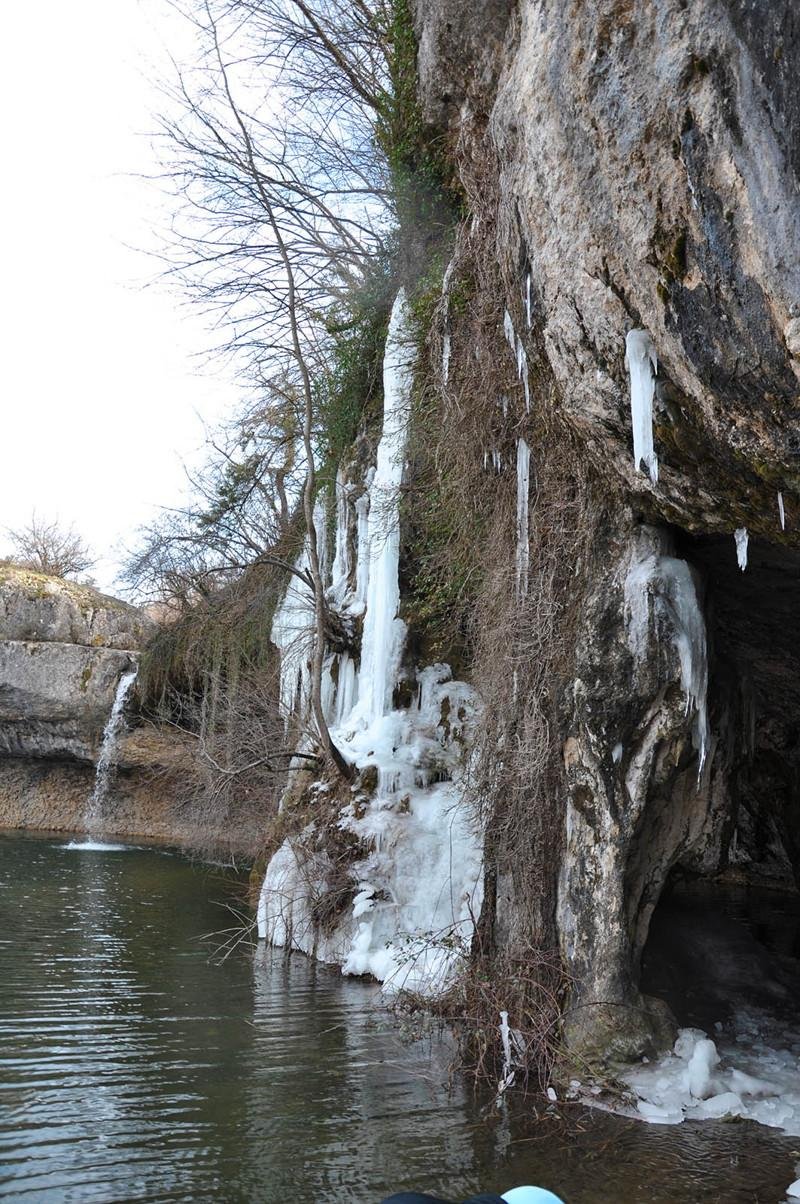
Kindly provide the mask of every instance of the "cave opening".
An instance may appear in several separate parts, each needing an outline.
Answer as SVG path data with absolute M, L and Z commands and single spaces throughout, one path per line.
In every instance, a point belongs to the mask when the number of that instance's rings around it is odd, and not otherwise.
M 707 808 L 703 839 L 691 849 L 680 849 L 653 911 L 639 966 L 641 991 L 667 1001 L 679 1025 L 735 1035 L 747 1017 L 795 1031 L 800 1052 L 800 631 L 800 551 L 750 539 L 745 570 L 740 569 L 734 537 L 694 537 L 675 532 L 676 553 L 690 562 L 703 580 L 709 657 L 709 707 L 715 742 L 705 792 L 698 789 L 697 806 Z
M 710 744 L 708 762 L 700 776 L 684 741 L 663 754 L 677 765 L 672 787 L 649 802 L 630 876 L 642 886 L 637 920 L 640 935 L 634 970 L 642 994 L 666 1002 L 679 1029 L 674 1049 L 649 1064 L 647 1057 L 626 1079 L 639 1097 L 638 1111 L 659 1122 L 730 1117 L 750 1119 L 800 1135 L 800 647 L 796 616 L 800 616 L 800 552 L 751 540 L 744 572 L 739 565 L 734 537 L 695 537 L 673 532 L 676 554 L 691 563 L 702 583 L 708 648 Z

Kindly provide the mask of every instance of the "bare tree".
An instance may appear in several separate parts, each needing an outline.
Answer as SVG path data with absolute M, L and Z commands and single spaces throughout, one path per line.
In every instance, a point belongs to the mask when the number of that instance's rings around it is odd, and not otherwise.
M 97 562 L 88 545 L 72 526 L 64 527 L 56 520 L 49 521 L 39 518 L 34 511 L 29 523 L 24 527 L 6 531 L 12 543 L 14 561 L 22 567 L 61 578 L 75 578 L 90 571 Z
M 390 93 L 386 38 L 391 24 L 390 5 L 381 0 L 178 0 L 174 4 L 194 23 L 203 51 L 191 69 L 178 69 L 170 94 L 171 116 L 162 122 L 163 170 L 176 198 L 176 215 L 166 245 L 167 271 L 229 332 L 226 347 L 255 391 L 253 402 L 240 417 L 233 443 L 216 443 L 214 465 L 194 483 L 197 505 L 167 515 L 149 531 L 129 565 L 128 578 L 140 585 L 147 580 L 188 604 L 225 584 L 252 563 L 271 563 L 302 579 L 311 594 L 313 623 L 309 702 L 318 748 L 343 776 L 351 772 L 332 740 L 323 712 L 321 690 L 326 632 L 331 629 L 314 518 L 323 435 L 319 383 L 328 372 L 335 328 L 348 301 L 390 255 L 394 225 L 388 169 L 375 132 L 386 114 Z M 287 535 L 300 521 L 302 556 Z

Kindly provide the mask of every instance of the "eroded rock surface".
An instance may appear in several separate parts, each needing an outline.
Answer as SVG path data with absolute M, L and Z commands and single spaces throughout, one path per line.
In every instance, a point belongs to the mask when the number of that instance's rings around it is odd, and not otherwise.
M 563 705 L 563 843 L 556 933 L 574 985 L 567 1034 L 585 1053 L 638 1057 L 668 1040 L 669 1015 L 639 994 L 640 961 L 653 912 L 675 876 L 755 882 L 795 892 L 800 884 L 800 730 L 796 725 L 800 439 L 800 19 L 791 0 L 578 0 L 560 7 L 543 0 L 520 0 L 511 13 L 489 5 L 477 50 L 473 16 L 460 37 L 473 66 L 453 62 L 452 12 L 447 0 L 418 5 L 422 107 L 450 146 L 479 218 L 497 218 L 499 277 L 510 329 L 546 381 L 556 419 L 575 435 L 605 506 L 585 572 L 581 619 Z M 657 472 L 634 467 L 630 382 L 625 363 L 625 338 L 631 330 L 645 331 L 657 367 L 653 427 Z M 707 663 L 702 733 L 686 623 L 677 597 L 690 578 L 697 595 L 693 634 L 702 633 Z M 639 615 L 631 613 L 631 573 L 648 548 L 674 567 L 639 580 Z M 736 531 L 751 537 L 749 562 L 737 561 Z M 533 410 L 545 402 L 534 386 Z M 507 917 L 497 931 L 515 932 Z M 442 80 L 456 81 L 449 97 Z

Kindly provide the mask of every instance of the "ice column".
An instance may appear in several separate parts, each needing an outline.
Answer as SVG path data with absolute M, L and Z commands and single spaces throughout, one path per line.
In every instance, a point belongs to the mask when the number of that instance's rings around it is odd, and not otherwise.
M 383 369 L 384 397 L 383 429 L 377 452 L 375 473 L 369 489 L 368 542 L 369 574 L 366 591 L 366 608 L 362 643 L 358 709 L 360 718 L 367 723 L 389 712 L 405 634 L 405 625 L 399 618 L 399 524 L 400 492 L 410 411 L 414 356 L 409 307 L 402 289 L 394 302 L 388 330 Z
M 649 335 L 645 330 L 635 329 L 627 333 L 625 361 L 630 376 L 631 388 L 631 411 L 635 470 L 639 471 L 642 463 L 649 473 L 652 484 L 658 484 L 658 464 L 653 441 L 653 402 L 655 387 L 655 375 L 657 371 L 657 358 L 655 348 Z

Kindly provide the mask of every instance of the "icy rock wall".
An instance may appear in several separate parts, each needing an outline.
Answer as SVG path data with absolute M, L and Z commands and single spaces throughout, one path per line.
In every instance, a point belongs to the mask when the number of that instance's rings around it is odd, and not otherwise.
M 690 565 L 674 555 L 668 536 L 657 528 L 641 527 L 605 550 L 610 562 L 598 575 L 587 603 L 576 655 L 577 675 L 571 691 L 572 720 L 563 752 L 567 779 L 566 840 L 559 885 L 558 926 L 564 955 L 577 981 L 567 1029 L 574 1043 L 588 1050 L 626 1057 L 650 1053 L 670 1038 L 669 1017 L 656 1001 L 642 1000 L 637 988 L 637 967 L 652 911 L 674 860 L 706 839 L 713 795 L 706 763 L 709 736 L 706 710 L 707 660 L 704 617 Z
M 449 665 L 415 667 L 416 700 L 406 710 L 393 708 L 393 695 L 401 673 L 405 627 L 399 615 L 399 504 L 411 403 L 414 351 L 407 300 L 401 291 L 392 309 L 384 362 L 384 419 L 374 467 L 359 484 L 337 476 L 335 549 L 328 592 L 331 605 L 345 618 L 364 617 L 359 663 L 350 651 L 328 655 L 325 672 L 325 704 L 333 741 L 357 772 L 351 801 L 341 807 L 337 827 L 367 852 L 349 865 L 352 900 L 334 924 L 323 930 L 315 920 L 315 903 L 325 892 L 332 869 L 331 857 L 312 820 L 300 839 L 285 841 L 267 866 L 258 909 L 259 934 L 275 946 L 299 949 L 357 975 L 371 975 L 391 990 L 405 989 L 430 995 L 443 991 L 467 949 L 481 904 L 481 838 L 461 802 L 462 755 L 478 710 L 474 693 L 467 684 L 453 681 Z M 310 599 L 292 581 L 276 617 L 272 638 L 281 651 L 281 697 L 286 716 L 307 705 L 307 672 Z M 331 788 L 328 782 L 309 787 L 321 797 Z M 351 533 L 356 530 L 354 564 Z

